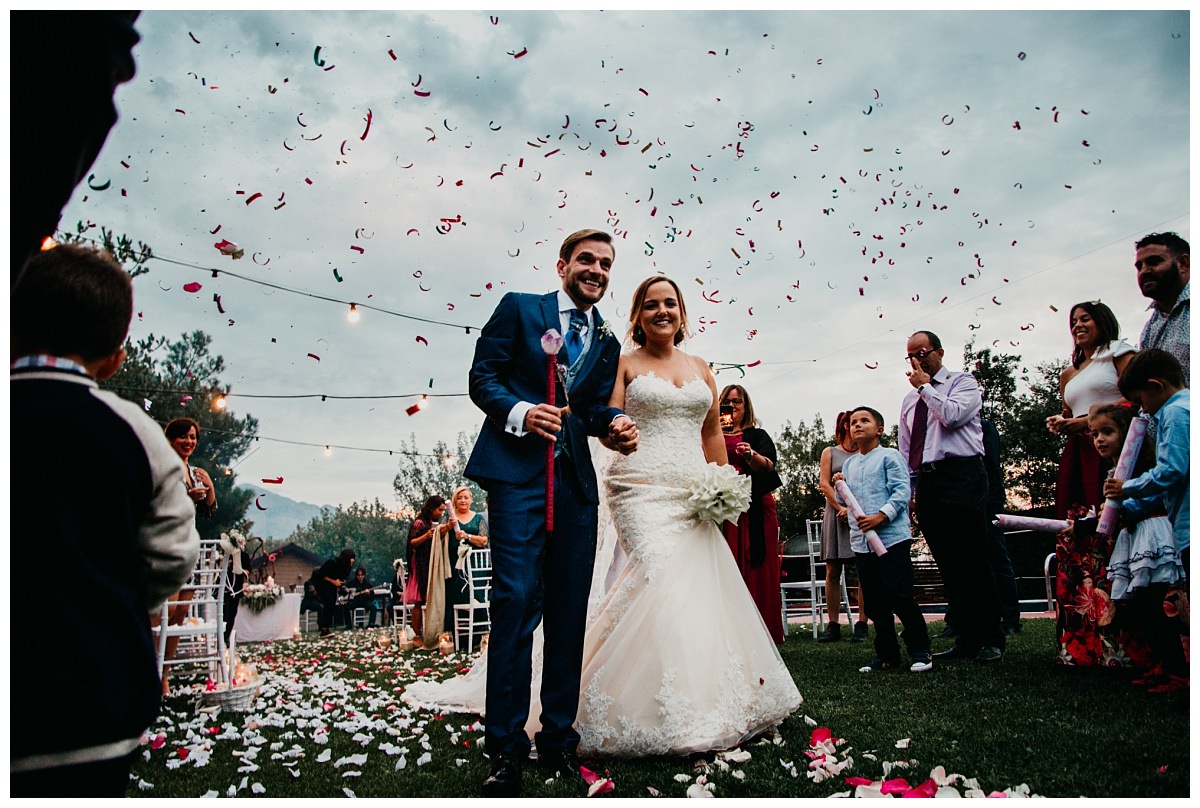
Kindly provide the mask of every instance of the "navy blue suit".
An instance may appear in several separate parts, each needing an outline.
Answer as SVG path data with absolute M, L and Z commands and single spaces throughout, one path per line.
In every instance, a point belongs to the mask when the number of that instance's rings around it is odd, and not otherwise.
M 574 749 L 580 739 L 572 726 L 577 712 L 587 603 L 596 544 L 597 485 L 586 437 L 607 435 L 610 422 L 622 411 L 608 406 L 621 350 L 617 338 L 600 334 L 603 321 L 596 310 L 588 344 L 573 373 L 569 395 L 570 410 L 558 435 L 555 463 L 554 531 L 548 537 L 544 529 L 547 440 L 535 434 L 517 435 L 506 430 L 507 417 L 518 402 L 546 403 L 548 360 L 540 339 L 549 328 L 561 331 L 557 292 L 542 295 L 510 293 L 503 297 L 477 341 L 469 386 L 471 398 L 487 415 L 464 473 L 487 490 L 493 577 L 486 700 L 486 747 L 489 754 L 525 758 L 531 745 L 524 728 L 529 712 L 533 631 L 543 622 L 544 646 L 541 727 L 536 739 L 540 753 Z M 556 391 L 556 406 L 568 404 L 560 381 Z M 557 361 L 567 364 L 565 349 Z

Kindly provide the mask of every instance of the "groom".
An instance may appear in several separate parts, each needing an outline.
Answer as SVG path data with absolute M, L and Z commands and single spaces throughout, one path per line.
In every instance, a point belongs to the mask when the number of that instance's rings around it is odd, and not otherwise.
M 598 436 L 608 448 L 627 454 L 637 449 L 637 425 L 619 409 L 608 407 L 620 354 L 619 342 L 593 305 L 604 296 L 615 255 L 611 237 L 601 230 L 581 230 L 566 237 L 556 266 L 563 290 L 543 295 L 508 293 L 502 299 L 478 339 L 469 381 L 470 396 L 487 415 L 464 474 L 487 490 L 493 570 L 486 706 L 486 748 L 492 766 L 483 786 L 484 796 L 517 796 L 530 741 L 524 730 L 530 708 L 532 637 L 540 620 L 543 624 L 544 644 L 538 760 L 550 770 L 578 776 L 578 735 L 573 726 L 578 706 L 585 622 L 597 533 L 597 485 L 586 436 Z M 557 384 L 556 399 L 570 408 L 547 405 L 547 357 L 540 340 L 550 328 L 566 336 L 557 360 L 566 372 Z M 554 442 L 554 532 L 545 531 L 545 484 L 547 441 Z

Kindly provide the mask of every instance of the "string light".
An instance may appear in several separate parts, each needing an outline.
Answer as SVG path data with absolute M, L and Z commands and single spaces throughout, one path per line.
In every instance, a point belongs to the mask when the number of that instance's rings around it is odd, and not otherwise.
M 416 316 L 368 304 L 362 304 L 318 294 L 247 276 L 224 269 L 203 266 L 165 257 L 158 254 L 146 255 L 146 260 L 154 260 L 200 272 L 210 273 L 214 279 L 222 275 L 239 280 L 289 293 L 346 306 L 352 306 L 423 323 L 464 329 L 466 334 L 470 336 L 472 328 L 478 330 L 479 326 L 454 323 Z M 89 242 L 95 245 L 102 245 L 99 241 L 82 235 L 66 234 L 70 239 Z
M 355 303 L 351 303 L 347 317 L 348 321 L 352 323 L 358 323 L 360 316 Z
M 46 236 L 42 241 L 40 245 L 40 251 L 47 251 L 59 246 L 52 236 Z
M 212 405 L 213 411 L 224 412 L 227 406 L 226 394 L 217 394 L 214 399 Z

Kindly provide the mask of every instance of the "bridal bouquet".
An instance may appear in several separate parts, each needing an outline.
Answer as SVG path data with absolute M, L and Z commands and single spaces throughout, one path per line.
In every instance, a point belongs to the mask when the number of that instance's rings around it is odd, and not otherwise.
M 719 524 L 725 521 L 734 521 L 749 508 L 751 497 L 751 480 L 749 476 L 739 474 L 732 465 L 719 465 L 709 462 L 687 488 L 691 493 L 687 504 L 699 520 L 711 520 Z
M 273 577 L 268 577 L 265 583 L 244 585 L 242 591 L 242 603 L 255 612 L 260 612 L 269 606 L 277 602 L 284 594 L 282 586 L 275 584 Z

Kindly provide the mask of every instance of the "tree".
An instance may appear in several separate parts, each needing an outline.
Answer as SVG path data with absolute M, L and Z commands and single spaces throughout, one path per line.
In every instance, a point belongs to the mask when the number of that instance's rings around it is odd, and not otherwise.
M 775 442 L 778 456 L 778 470 L 784 483 L 775 493 L 782 538 L 788 539 L 807 535 L 806 520 L 821 519 L 824 511 L 825 499 L 819 487 L 819 461 L 822 450 L 831 444 L 821 417 L 818 413 L 810 427 L 802 420 L 794 427 L 789 419 Z
M 417 450 L 415 435 L 410 435 L 408 445 L 400 462 L 401 469 L 394 479 L 393 485 L 398 501 L 415 513 L 429 496 L 437 494 L 448 499 L 457 486 L 466 485 L 471 489 L 474 500 L 474 509 L 480 511 L 484 507 L 485 495 L 478 485 L 465 479 L 462 474 L 474 442 L 473 437 L 461 431 L 457 436 L 456 449 L 451 451 L 444 441 L 437 441 L 431 453 L 421 453 Z
M 202 538 L 216 538 L 223 532 L 235 527 L 248 533 L 251 523 L 245 520 L 246 510 L 253 496 L 251 490 L 235 488 L 236 478 L 231 465 L 246 453 L 257 434 L 258 421 L 252 416 L 239 417 L 213 406 L 215 399 L 228 390 L 218 377 L 225 371 L 224 358 L 210 354 L 211 337 L 201 331 L 195 331 L 172 343 L 152 335 L 136 342 L 126 341 L 126 361 L 116 373 L 100 386 L 138 404 L 162 425 L 177 417 L 191 417 L 200 424 L 201 435 L 192 463 L 210 472 L 215 488 L 219 508 L 211 518 L 197 517 L 197 528 Z
M 58 238 L 63 243 L 84 243 L 95 241 L 112 255 L 126 270 L 132 279 L 150 271 L 146 264 L 154 256 L 150 246 L 139 240 L 135 245 L 132 239 L 125 234 L 115 235 L 113 231 L 90 222 L 86 223 L 79 221 L 76 226 L 76 234 L 61 232 Z M 100 238 L 96 239 L 85 234 L 99 226 Z
M 394 559 L 405 557 L 410 519 L 397 517 L 376 499 L 372 502 L 353 503 L 347 507 L 325 508 L 305 526 L 298 527 L 288 540 L 310 550 L 323 559 L 336 557 L 344 548 L 352 549 L 356 555 L 356 563 L 367 570 L 368 577 L 375 585 L 392 581 Z
M 1042 363 L 1036 366 L 1036 376 L 1031 379 L 1028 370 L 1021 375 L 1028 391 L 1019 395 L 1006 448 L 1006 460 L 1011 470 L 1009 478 L 1010 489 L 1033 510 L 1052 508 L 1055 502 L 1055 491 L 1065 438 L 1051 433 L 1046 427 L 1046 418 L 1062 412 L 1062 402 L 1057 383 L 1066 361 Z
M 1003 466 L 1006 480 L 1006 497 L 1009 507 L 1019 504 L 1022 508 L 1039 509 L 1054 505 L 1057 470 L 1063 446 L 1063 437 L 1050 434 L 1045 425 L 1046 418 L 1061 411 L 1058 378 L 1065 363 L 1044 363 L 1036 367 L 1036 374 L 1032 379 L 1028 369 L 1020 365 L 1021 356 L 993 352 L 989 347 L 976 350 L 972 341 L 964 345 L 964 365 L 981 384 L 983 400 L 983 416 L 992 420 L 1000 434 Z M 1018 381 L 1018 366 L 1021 374 Z

